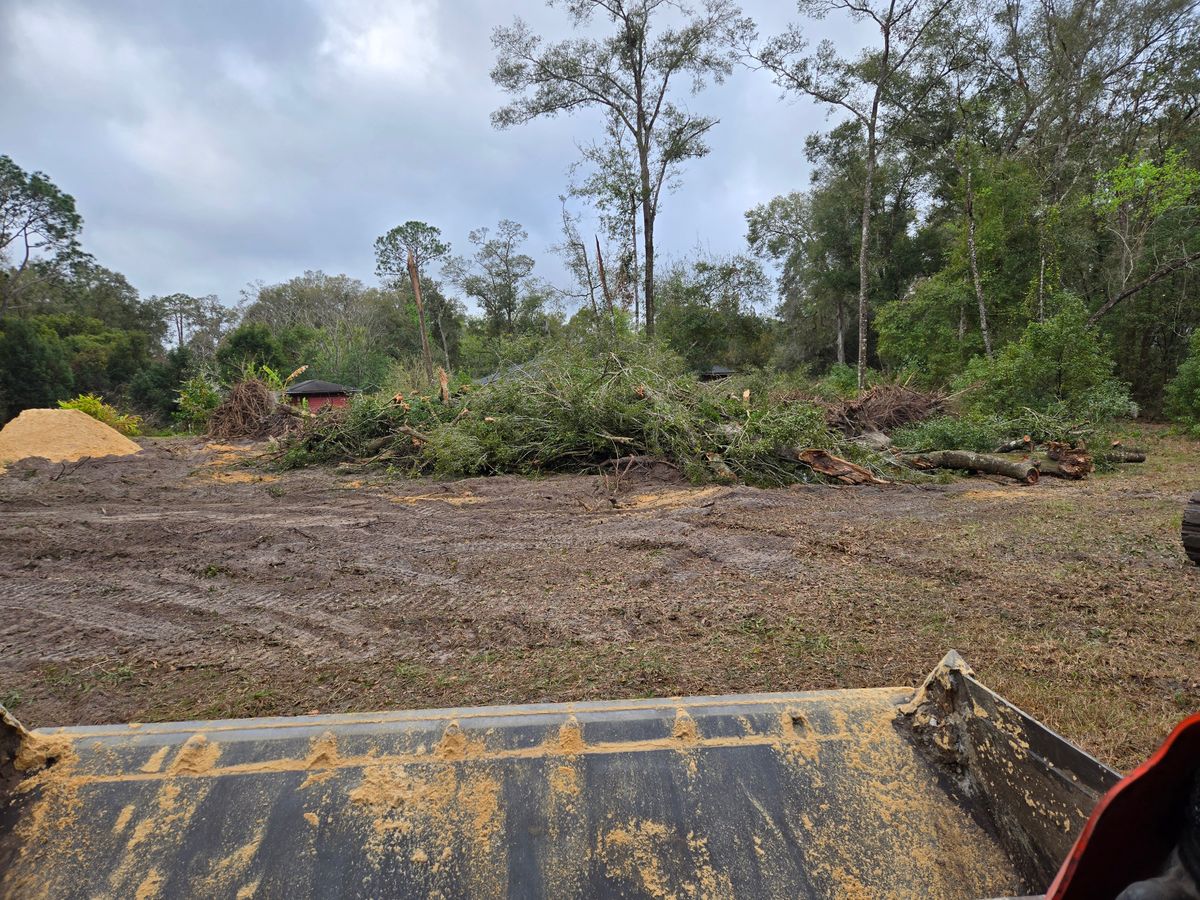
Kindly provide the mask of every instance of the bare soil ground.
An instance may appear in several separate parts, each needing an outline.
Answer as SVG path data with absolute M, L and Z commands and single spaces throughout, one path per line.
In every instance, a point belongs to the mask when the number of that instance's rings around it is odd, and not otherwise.
M 1109 763 L 1126 769 L 1142 759 L 1186 713 L 1200 706 L 1200 569 L 1187 565 L 1178 537 L 1184 500 L 1200 486 L 1197 444 L 1150 434 L 1151 462 L 1080 483 L 1045 481 L 1032 489 L 977 479 L 932 485 L 778 490 L 687 486 L 666 470 L 629 473 L 616 488 L 598 477 L 496 478 L 443 483 L 388 479 L 384 474 L 320 468 L 276 476 L 247 466 L 246 451 L 183 440 L 148 441 L 140 456 L 75 464 L 18 463 L 0 481 L 0 696 L 29 726 L 353 711 L 386 708 L 915 684 L 951 646 L 962 652 L 985 682 Z

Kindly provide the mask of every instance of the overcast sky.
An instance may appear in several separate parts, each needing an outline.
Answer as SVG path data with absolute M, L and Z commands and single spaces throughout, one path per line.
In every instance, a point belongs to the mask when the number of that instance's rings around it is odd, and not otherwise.
M 562 271 L 547 249 L 558 240 L 559 202 L 578 143 L 597 136 L 599 117 L 590 113 L 541 121 L 507 131 L 494 131 L 488 116 L 505 98 L 489 81 L 491 28 L 519 14 L 549 38 L 568 35 L 565 15 L 537 0 L 54 0 L 0 0 L 0 150 L 26 169 L 42 170 L 75 198 L 85 221 L 83 244 L 101 263 L 125 274 L 142 294 L 216 294 L 232 305 L 249 281 L 280 281 L 309 269 L 346 273 L 374 284 L 372 245 L 375 237 L 408 218 L 437 224 L 457 251 L 466 250 L 468 230 L 507 217 L 525 224 L 540 273 L 557 280 Z M 829 126 L 823 111 L 806 102 L 783 102 L 765 74 L 740 70 L 730 81 L 689 100 L 691 107 L 720 117 L 709 157 L 690 164 L 680 191 L 664 199 L 656 237 L 663 253 L 679 256 L 698 246 L 719 254 L 744 250 L 744 210 L 782 192 L 807 186 L 804 136 Z M 746 0 L 745 9 L 767 34 L 780 29 L 795 12 L 791 3 Z M 857 41 L 843 23 L 829 21 L 812 35 Z

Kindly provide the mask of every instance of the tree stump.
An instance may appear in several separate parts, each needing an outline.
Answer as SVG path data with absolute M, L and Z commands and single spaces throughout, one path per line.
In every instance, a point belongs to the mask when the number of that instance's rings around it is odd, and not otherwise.
M 1192 496 L 1184 512 L 1182 528 L 1182 539 L 1185 551 L 1191 561 L 1200 567 L 1200 491 Z

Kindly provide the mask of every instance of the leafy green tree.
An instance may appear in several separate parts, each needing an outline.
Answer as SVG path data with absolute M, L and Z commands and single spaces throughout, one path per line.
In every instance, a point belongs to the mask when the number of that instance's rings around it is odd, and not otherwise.
M 394 228 L 376 240 L 375 246 L 378 276 L 382 279 L 393 282 L 408 277 L 408 256 L 413 255 L 419 274 L 428 265 L 446 256 L 450 251 L 450 245 L 441 239 L 441 229 L 423 222 L 411 220 Z
M 28 316 L 53 315 L 67 315 L 100 320 L 107 328 L 144 334 L 152 347 L 160 347 L 165 339 L 167 327 L 162 308 L 154 300 L 142 300 L 137 291 L 123 275 L 99 265 L 90 255 L 80 252 L 58 261 L 41 260 L 31 264 L 25 275 L 20 314 Z
M 1088 315 L 1082 300 L 1071 295 L 1055 297 L 1056 312 L 1042 322 L 1030 322 L 1020 340 L 1007 345 L 992 360 L 977 356 L 964 372 L 963 383 L 974 386 L 968 395 L 968 402 L 976 412 L 1015 415 L 1026 409 L 1052 410 L 1089 419 L 1104 419 L 1131 412 L 1127 389 L 1114 378 L 1115 362 L 1107 342 L 1095 327 L 1088 324 Z
M 52 329 L 60 339 L 72 370 L 75 391 L 82 393 L 99 393 L 114 397 L 118 397 L 140 369 L 150 365 L 156 348 L 152 347 L 149 337 L 140 331 L 130 331 L 109 327 L 99 319 L 77 315 L 58 314 L 33 317 L 31 320 Z
M 129 401 L 140 413 L 160 424 L 169 423 L 178 411 L 178 395 L 185 380 L 194 374 L 191 354 L 187 347 L 171 349 L 162 360 L 153 362 L 138 372 L 131 380 L 128 389 Z
M 773 323 L 756 311 L 769 303 L 770 284 L 757 261 L 742 255 L 722 258 L 702 258 L 672 265 L 661 284 L 660 338 L 692 368 L 700 370 L 717 364 L 740 369 L 764 366 L 770 361 L 774 347 Z
M 965 312 L 973 303 L 968 283 L 944 271 L 916 283 L 909 294 L 881 307 L 876 318 L 879 358 L 889 368 L 913 373 L 919 383 L 932 387 L 945 386 L 962 372 L 973 357 L 984 352 L 980 332 L 966 329 Z
M 1143 151 L 1134 158 L 1127 158 L 1100 176 L 1092 202 L 1096 209 L 1106 217 L 1108 231 L 1116 237 L 1119 250 L 1108 298 L 1089 318 L 1094 323 L 1120 303 L 1176 273 L 1200 264 L 1200 240 L 1196 236 L 1200 227 L 1200 170 L 1188 164 L 1182 149 L 1170 148 L 1159 163 Z
M 188 346 L 197 357 L 203 359 L 211 358 L 225 335 L 238 319 L 237 311 L 223 305 L 216 295 L 196 297 L 182 293 L 176 293 L 162 297 L 155 297 L 150 300 L 161 312 L 168 322 L 176 347 Z
M 520 224 L 506 219 L 500 221 L 495 230 L 484 227 L 470 231 L 469 241 L 476 249 L 471 257 L 455 257 L 448 261 L 445 268 L 446 277 L 468 297 L 480 303 L 488 327 L 493 334 L 511 334 L 537 325 L 547 294 L 547 289 L 532 276 L 536 261 L 521 250 L 529 235 Z
M 0 421 L 6 421 L 25 409 L 51 407 L 60 399 L 67 399 L 73 395 L 74 382 L 66 350 L 55 332 L 46 325 L 9 317 L 0 321 Z
M 0 155 L 0 319 L 7 315 L 13 302 L 20 295 L 28 268 L 40 258 L 57 261 L 69 256 L 77 250 L 77 238 L 82 226 L 82 220 L 76 210 L 74 199 L 62 191 L 44 174 L 39 172 L 27 173 L 6 155 Z
M 1196 436 L 1200 438 L 1200 329 L 1190 337 L 1189 352 L 1174 377 L 1166 386 L 1164 411 L 1171 420 L 1186 427 Z
M 227 384 L 235 383 L 248 366 L 266 366 L 285 373 L 292 361 L 285 358 L 278 342 L 265 324 L 251 322 L 240 325 L 225 336 L 216 350 L 215 359 L 221 380 Z
M 874 206 L 876 169 L 881 147 L 887 148 L 893 130 L 898 130 L 920 111 L 933 86 L 940 82 L 950 61 L 938 52 L 932 37 L 953 0 L 800 0 L 799 11 L 819 19 L 831 12 L 845 12 L 854 23 L 867 23 L 878 31 L 879 44 L 852 58 L 838 57 L 833 41 L 825 40 L 810 54 L 806 29 L 796 25 L 746 54 L 772 74 L 782 90 L 807 96 L 850 116 L 865 132 L 865 164 L 861 198 L 858 294 L 858 377 L 860 390 L 866 385 L 870 296 L 871 223 Z
M 436 336 L 446 370 L 451 371 L 455 368 L 465 312 L 461 304 L 446 295 L 442 282 L 429 278 L 421 278 L 421 290 L 426 319 Z M 414 346 L 409 346 L 414 338 L 418 338 L 419 318 L 416 314 L 416 303 L 411 284 L 402 282 L 396 288 L 387 302 L 392 330 L 388 345 L 394 348 L 393 357 L 400 360 L 420 350 L 419 342 Z
M 754 27 L 731 0 L 704 0 L 698 12 L 682 3 L 668 3 L 663 0 L 552 0 L 551 5 L 563 8 L 579 37 L 547 44 L 519 18 L 510 26 L 495 28 L 492 40 L 498 56 L 491 79 L 515 99 L 492 114 L 495 126 L 502 128 L 588 107 L 603 110 L 609 131 L 629 136 L 636 165 L 636 192 L 642 220 L 644 301 L 647 333 L 652 337 L 655 330 L 655 228 L 663 189 L 679 176 L 686 161 L 707 155 L 706 134 L 718 123 L 714 118 L 692 113 L 676 98 L 681 90 L 699 91 L 709 80 L 719 83 L 733 71 L 733 45 L 747 40 Z M 593 24 L 598 17 L 612 29 L 601 35 Z
M 851 325 L 847 311 L 858 286 L 852 262 L 857 255 L 853 203 L 846 204 L 847 192 L 816 189 L 808 193 L 790 192 L 746 212 L 748 246 L 761 258 L 773 260 L 780 266 L 779 293 L 784 345 L 781 362 L 790 367 L 831 357 L 838 364 L 846 364 L 846 334 Z
M 319 271 L 309 271 L 276 285 L 256 284 L 244 291 L 243 323 L 261 323 L 270 329 L 289 370 L 302 364 L 310 366 L 308 377 L 321 378 L 361 387 L 378 383 L 390 360 L 421 353 L 418 321 L 410 284 L 404 279 L 383 289 L 368 287 L 359 280 L 345 275 L 332 275 Z M 427 283 L 425 293 L 433 289 Z
M 403 280 L 403 273 L 407 273 L 412 289 L 418 316 L 422 349 L 427 375 L 431 381 L 433 377 L 432 359 L 426 323 L 426 315 L 421 288 L 421 273 L 429 263 L 446 256 L 450 250 L 450 245 L 441 240 L 441 230 L 424 222 L 410 220 L 377 239 L 375 245 L 377 275 L 395 289 Z
M 861 128 L 852 120 L 808 141 L 807 156 L 815 164 L 812 189 L 778 197 L 746 213 L 750 248 L 758 257 L 775 261 L 780 267 L 779 287 L 781 328 L 778 361 L 783 366 L 845 364 L 847 342 L 856 336 L 857 320 L 852 314 L 859 290 L 861 208 L 859 202 L 865 171 L 865 150 Z M 942 258 L 940 230 L 913 228 L 916 212 L 915 176 L 911 159 L 882 157 L 875 173 L 870 243 L 881 251 L 870 288 L 872 310 L 908 292 L 915 277 L 922 276 Z

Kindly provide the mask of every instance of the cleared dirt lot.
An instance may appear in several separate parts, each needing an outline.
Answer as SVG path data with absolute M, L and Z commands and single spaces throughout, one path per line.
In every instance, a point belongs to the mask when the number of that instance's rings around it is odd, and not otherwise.
M 246 466 L 242 453 L 186 441 L 151 441 L 139 457 L 68 465 L 16 464 L 0 480 L 0 696 L 30 726 L 618 697 L 913 684 L 951 647 L 961 650 L 984 681 L 1110 763 L 1128 768 L 1146 755 L 1177 719 L 1200 706 L 1200 569 L 1187 565 L 1178 538 L 1183 503 L 1200 485 L 1200 455 L 1194 442 L 1151 437 L 1151 462 L 1082 483 L 1045 481 L 1030 489 L 975 479 L 944 485 L 777 490 L 688 486 L 665 470 L 629 474 L 614 493 L 599 477 L 501 478 L 438 483 L 327 469 L 273 475 Z

